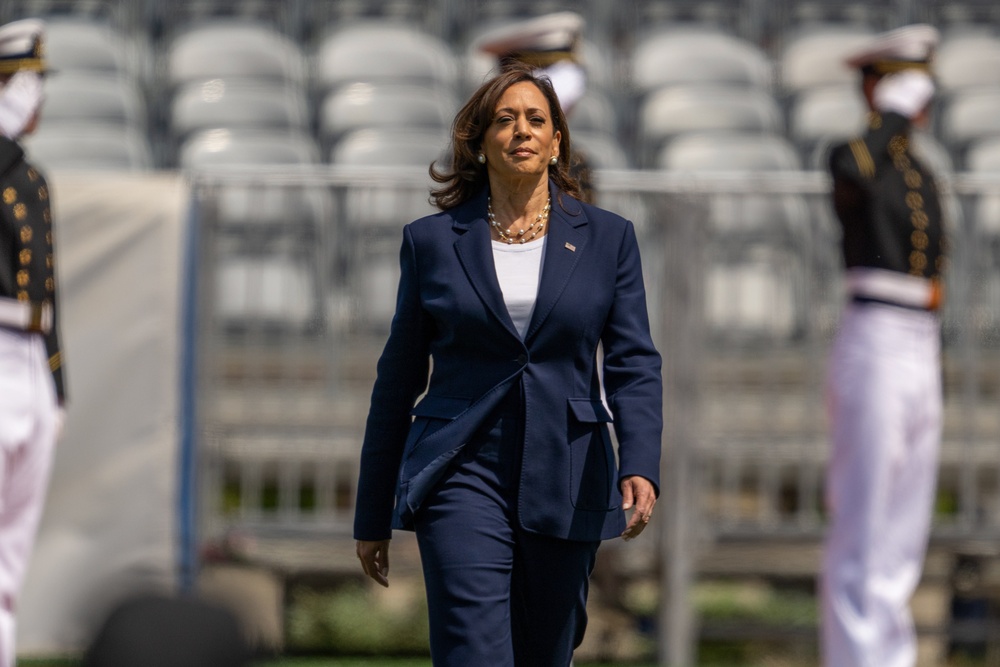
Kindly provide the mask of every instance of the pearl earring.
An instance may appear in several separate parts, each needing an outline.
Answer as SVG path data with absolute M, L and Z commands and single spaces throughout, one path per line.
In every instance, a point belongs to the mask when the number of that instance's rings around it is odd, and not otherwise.
M 486 160 L 485 156 L 483 153 L 479 153 L 477 159 L 477 161 L 481 164 L 485 164 Z
M 550 165 L 555 166 L 558 164 L 558 156 L 552 156 L 550 160 Z

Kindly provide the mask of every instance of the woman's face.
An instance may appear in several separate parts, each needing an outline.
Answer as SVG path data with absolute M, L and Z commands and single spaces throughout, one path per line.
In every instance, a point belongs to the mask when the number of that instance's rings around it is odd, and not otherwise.
M 555 130 L 547 99 L 533 82 L 519 82 L 508 88 L 499 101 L 483 139 L 482 151 L 486 158 L 486 165 L 491 175 L 506 178 L 546 174 L 552 157 L 559 155 L 560 132 Z

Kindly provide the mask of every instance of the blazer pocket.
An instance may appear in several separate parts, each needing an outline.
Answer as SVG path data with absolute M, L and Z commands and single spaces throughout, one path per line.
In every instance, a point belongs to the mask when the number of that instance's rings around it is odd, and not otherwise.
M 617 508 L 613 491 L 616 466 L 608 426 L 613 419 L 600 400 L 569 398 L 568 403 L 567 429 L 570 454 L 570 485 L 571 501 L 576 509 L 594 511 L 609 511 Z
M 469 407 L 471 400 L 463 398 L 446 397 L 427 395 L 412 409 L 410 414 L 414 417 L 404 447 L 404 462 L 423 440 L 447 424 Z

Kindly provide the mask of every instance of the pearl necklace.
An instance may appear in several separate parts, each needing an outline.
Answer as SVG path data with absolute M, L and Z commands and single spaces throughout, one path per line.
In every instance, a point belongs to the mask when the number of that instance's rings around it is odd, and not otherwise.
M 517 242 L 522 244 L 535 238 L 542 230 L 547 219 L 551 206 L 551 198 L 548 199 L 546 204 L 542 211 L 537 215 L 535 220 L 527 227 L 518 231 L 515 235 L 510 235 L 506 230 L 502 229 L 495 216 L 492 207 L 491 200 L 488 196 L 487 212 L 490 224 L 497 232 L 504 243 L 511 244 Z

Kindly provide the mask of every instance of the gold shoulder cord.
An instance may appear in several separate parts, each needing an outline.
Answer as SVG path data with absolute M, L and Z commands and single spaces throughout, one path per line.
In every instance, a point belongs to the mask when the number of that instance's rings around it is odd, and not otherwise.
M 863 140 L 859 138 L 855 138 L 848 143 L 857 164 L 860 172 L 863 177 L 869 180 L 873 179 L 875 175 L 875 167 L 874 162 Z

